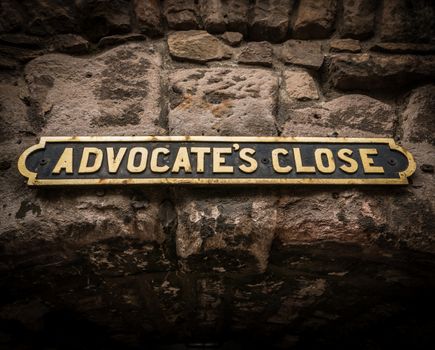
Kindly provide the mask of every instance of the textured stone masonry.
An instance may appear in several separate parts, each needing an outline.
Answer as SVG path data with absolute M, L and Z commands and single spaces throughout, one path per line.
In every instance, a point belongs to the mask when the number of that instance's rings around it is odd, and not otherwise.
M 27 339 L 36 339 L 41 348 L 79 348 L 82 334 L 96 336 L 93 348 L 140 348 L 176 344 L 214 341 L 232 342 L 244 337 L 261 348 L 319 348 L 337 345 L 337 333 L 344 348 L 383 346 L 388 338 L 411 348 L 416 340 L 433 344 L 433 313 L 435 234 L 434 202 L 435 126 L 435 5 L 429 1 L 300 0 L 238 1 L 151 0 L 15 1 L 0 1 L 0 267 L 1 275 L 0 324 L 9 326 L 0 330 L 7 348 L 31 349 Z M 413 153 L 418 166 L 408 187 L 278 187 L 146 187 L 29 189 L 16 169 L 17 158 L 24 149 L 46 135 L 215 135 L 355 137 L 390 137 Z M 57 338 L 47 338 L 47 334 L 63 334 Z

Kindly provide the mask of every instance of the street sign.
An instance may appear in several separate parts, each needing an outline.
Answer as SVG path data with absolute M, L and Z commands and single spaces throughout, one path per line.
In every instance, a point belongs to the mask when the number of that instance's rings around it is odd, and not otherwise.
M 353 184 L 388 185 L 407 184 L 416 167 L 415 161 L 410 153 L 389 138 L 329 138 L 307 137 L 236 137 L 206 136 L 102 136 L 87 136 L 85 137 L 42 137 L 39 143 L 25 150 L 19 159 L 18 168 L 22 175 L 27 177 L 29 185 L 37 186 L 175 184 L 332 184 L 349 185 Z

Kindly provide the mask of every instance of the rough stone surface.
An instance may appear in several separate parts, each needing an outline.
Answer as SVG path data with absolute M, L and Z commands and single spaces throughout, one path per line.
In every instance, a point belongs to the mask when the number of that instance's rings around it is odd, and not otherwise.
M 58 33 L 67 33 L 74 32 L 77 28 L 77 21 L 74 14 L 74 3 L 62 3 L 55 0 L 36 0 L 29 2 L 25 1 L 22 4 L 29 19 L 26 25 L 26 31 L 31 34 L 44 36 L 45 35 L 50 35 Z
M 49 0 L 21 1 L 1 0 L 0 5 L 0 101 L 0 349 L 180 349 L 211 346 L 217 349 L 369 349 L 434 348 L 435 238 L 434 41 L 434 4 L 427 0 L 342 1 L 240 0 L 152 0 Z M 15 166 L 19 155 L 45 135 L 203 135 L 391 137 L 413 154 L 417 167 L 407 186 L 196 186 L 68 188 L 29 188 Z M 271 42 L 276 58 L 271 67 L 263 68 L 238 63 L 239 54 L 251 47 L 269 47 Z M 184 54 L 196 57 L 171 58 L 167 39 L 183 35 Z M 224 45 L 230 31 L 235 46 L 244 38 L 243 47 L 231 48 Z M 308 38 L 323 37 L 323 41 L 292 41 L 298 33 Z M 339 38 L 362 40 L 362 54 L 356 53 L 356 42 Z M 203 29 L 192 36 L 178 30 Z M 351 50 L 352 54 L 336 54 L 333 50 Z M 206 31 L 227 34 L 212 36 Z
M 77 2 L 78 8 L 81 18 L 81 26 L 84 33 L 89 37 L 91 41 L 98 41 L 101 37 L 110 35 L 127 33 L 131 30 L 130 7 L 129 0 L 89 0 Z
M 319 99 L 319 95 L 317 89 L 316 84 L 314 80 L 307 72 L 303 71 L 285 71 L 284 76 L 286 87 L 286 91 L 289 97 L 299 100 L 314 100 Z
M 23 14 L 19 5 L 16 1 L 10 0 L 5 0 L 0 3 L 0 32 L 4 33 L 5 32 L 12 32 L 17 30 L 22 29 L 24 23 Z
M 0 129 L 0 143 L 12 138 L 19 141 L 22 135 L 30 135 L 34 134 L 27 118 L 27 113 L 24 96 L 25 96 L 26 88 L 23 81 L 19 81 L 15 87 L 15 85 L 11 85 L 5 82 L 0 84 L 0 123 L 2 126 Z
M 82 37 L 78 35 L 72 34 L 60 34 L 53 37 L 48 43 L 49 50 L 52 50 L 64 53 L 73 54 L 83 54 L 88 53 L 90 49 L 90 45 L 88 41 Z
M 300 39 L 321 39 L 329 37 L 334 28 L 335 17 L 336 13 L 336 0 L 301 0 L 299 6 L 295 22 L 293 28 L 293 37 Z
M 249 0 L 226 0 L 226 9 L 225 13 L 226 17 L 226 30 L 229 31 L 239 32 L 245 35 L 248 33 L 248 18 Z
M 276 198 L 268 197 L 247 195 L 239 197 L 236 201 L 218 193 L 211 198 L 202 194 L 192 196 L 191 191 L 180 191 L 177 195 L 177 207 L 178 224 L 176 236 L 177 250 L 178 255 L 186 261 L 187 267 L 191 270 L 213 270 L 221 272 L 230 271 L 264 271 L 267 265 L 268 253 L 274 234 L 277 218 Z M 203 261 L 204 253 L 209 253 L 210 257 Z
M 194 0 L 165 0 L 164 3 L 164 9 L 163 9 L 166 20 L 168 24 L 169 28 L 177 30 L 185 30 L 196 29 L 198 28 L 197 13 L 197 9 Z
M 238 58 L 238 62 L 243 64 L 254 65 L 259 65 L 268 67 L 272 67 L 273 56 L 273 52 L 271 44 L 267 42 L 251 42 L 246 45 L 242 50 Z
M 141 33 L 144 33 L 151 36 L 159 36 L 163 34 L 161 22 L 162 22 L 161 14 L 160 1 L 158 0 L 133 0 L 133 7 L 137 25 Z
M 176 32 L 171 34 L 168 38 L 169 53 L 176 59 L 194 62 L 203 63 L 210 61 L 230 58 L 231 54 L 228 47 L 227 47 L 215 37 L 204 31 L 185 31 L 183 32 Z
M 116 48 L 92 58 L 76 58 L 69 56 L 57 54 L 45 55 L 33 61 L 26 66 L 25 75 L 30 91 L 30 105 L 33 127 L 37 130 L 43 130 L 45 135 L 91 135 L 98 133 L 121 135 L 137 134 L 138 130 L 142 133 L 159 134 L 163 132 L 159 125 L 158 95 L 159 89 L 159 70 L 161 59 L 158 54 L 150 52 L 152 48 L 146 44 L 127 44 Z
M 393 137 L 395 128 L 396 117 L 393 108 L 386 104 L 370 97 L 363 95 L 354 94 L 339 97 L 327 102 L 323 102 L 314 107 L 309 107 L 290 111 L 287 122 L 285 123 L 282 134 L 285 136 L 312 136 L 325 137 L 329 136 L 350 137 L 374 137 L 383 135 L 385 137 Z
M 175 135 L 276 135 L 276 130 L 273 113 L 276 107 L 276 98 L 278 83 L 278 79 L 273 73 L 259 69 L 240 69 L 235 70 L 222 68 L 212 69 L 186 69 L 173 72 L 170 77 L 170 108 L 168 117 L 169 133 Z
M 330 191 L 306 192 L 297 189 L 290 195 L 280 197 L 278 204 L 277 238 L 283 243 L 287 244 L 314 241 L 336 241 L 352 243 L 375 240 L 385 227 L 387 223 L 385 212 L 386 208 L 385 201 L 386 195 L 380 193 L 376 196 L 370 196 L 364 190 L 342 190 L 335 198 Z
M 204 29 L 211 33 L 223 33 L 226 27 L 224 17 L 224 12 L 223 5 L 221 0 L 201 0 L 199 3 L 199 7 L 202 20 L 204 27 Z
M 0 45 L 0 56 L 14 61 L 22 63 L 26 63 L 31 60 L 39 56 L 45 52 L 42 50 L 38 50 L 30 49 L 23 47 L 18 47 L 11 45 L 12 46 L 6 45 Z
M 330 44 L 330 48 L 331 52 L 347 52 L 356 53 L 361 52 L 361 46 L 358 40 L 350 39 L 334 39 L 336 40 L 331 40 Z
M 407 142 L 417 142 L 419 143 L 424 142 L 435 145 L 435 117 L 434 113 L 435 109 L 435 85 L 426 85 L 411 92 L 407 105 L 403 113 L 403 139 Z
M 32 49 L 41 49 L 45 46 L 47 39 L 41 37 L 19 33 L 10 33 L 6 34 L 0 34 L 0 42 L 5 45 L 8 45 L 20 47 Z
M 386 42 L 384 43 L 380 42 L 382 43 L 377 43 L 373 45 L 370 49 L 372 51 L 388 53 L 405 54 L 435 54 L 435 44 L 426 44 L 404 43 L 390 43 Z
M 281 50 L 280 56 L 284 63 L 288 64 L 292 64 L 305 67 L 311 69 L 317 70 L 322 66 L 324 58 L 322 52 L 321 42 L 316 42 L 296 40 L 288 40 L 283 46 Z
M 243 39 L 243 34 L 242 34 L 238 32 L 225 32 L 221 37 L 227 44 L 234 47 L 240 45 Z
M 267 40 L 273 42 L 281 42 L 286 39 L 289 25 L 289 18 L 293 3 L 293 0 L 260 0 L 255 2 L 252 12 L 252 19 L 250 22 L 249 35 L 251 39 L 256 41 Z
M 428 81 L 432 80 L 435 76 L 435 61 L 433 56 L 418 56 L 408 55 L 386 56 L 374 54 L 360 54 L 356 55 L 346 54 L 336 54 L 331 57 L 329 68 L 330 80 L 335 87 L 345 90 L 358 89 L 368 90 L 373 89 L 396 88 L 405 87 L 413 83 Z
M 108 47 L 122 44 L 133 41 L 143 41 L 147 38 L 144 35 L 140 34 L 127 34 L 123 35 L 117 35 L 107 36 L 100 39 L 97 45 L 100 48 L 104 48 Z
M 382 7 L 380 35 L 383 41 L 398 42 L 424 42 L 433 40 L 435 33 L 435 3 L 431 1 L 419 0 L 412 1 L 400 0 L 385 0 Z
M 358 39 L 366 39 L 370 37 L 374 34 L 375 18 L 375 10 L 376 0 L 343 0 L 343 22 L 340 31 L 342 37 Z

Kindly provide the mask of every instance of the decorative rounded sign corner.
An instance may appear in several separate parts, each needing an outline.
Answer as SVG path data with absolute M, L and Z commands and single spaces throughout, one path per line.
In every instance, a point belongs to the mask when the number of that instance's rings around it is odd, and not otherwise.
M 415 172 L 416 164 L 410 152 L 389 138 L 336 138 L 314 137 L 268 137 L 172 136 L 72 136 L 70 137 L 43 137 L 38 144 L 31 146 L 23 152 L 18 161 L 18 168 L 21 174 L 28 179 L 28 184 L 36 186 L 101 185 L 179 184 L 224 185 L 229 184 L 250 185 L 270 184 L 279 185 L 402 185 L 408 183 L 408 178 Z

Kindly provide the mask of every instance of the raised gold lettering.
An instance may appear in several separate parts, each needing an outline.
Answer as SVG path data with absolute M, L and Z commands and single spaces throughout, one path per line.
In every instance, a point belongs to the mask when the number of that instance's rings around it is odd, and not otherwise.
M 249 163 L 249 165 L 242 164 L 239 167 L 240 170 L 245 173 L 254 173 L 258 166 L 258 163 L 256 159 L 252 157 L 255 153 L 255 149 L 249 148 L 242 148 L 239 155 L 241 160 L 242 160 Z
M 60 174 L 63 169 L 64 169 L 66 174 L 72 174 L 73 172 L 73 149 L 71 148 L 65 148 L 65 149 L 59 159 L 52 172 L 54 174 Z
M 170 153 L 170 150 L 166 148 L 160 147 L 153 149 L 151 156 L 150 164 L 150 168 L 151 172 L 158 173 L 164 173 L 168 171 L 169 170 L 169 166 L 167 165 L 163 165 L 159 166 L 158 163 L 158 158 L 160 154 L 167 155 Z
M 314 154 L 317 168 L 321 173 L 330 174 L 334 172 L 336 167 L 335 168 L 335 163 L 333 154 L 331 150 L 327 148 L 319 148 L 315 150 Z M 326 156 L 327 161 L 327 165 L 325 165 L 323 161 L 324 157 L 321 156 Z
M 355 173 L 358 169 L 358 162 L 350 157 L 353 153 L 353 151 L 349 149 L 340 149 L 337 154 L 339 159 L 347 163 L 346 165 L 342 165 L 339 167 L 343 172 L 351 174 Z
M 288 151 L 285 149 L 281 148 L 277 148 L 272 151 L 272 164 L 273 168 L 276 173 L 287 173 L 291 172 L 292 168 L 292 167 L 288 165 L 286 166 L 281 166 L 279 162 L 279 155 L 288 155 Z
M 172 170 L 173 173 L 178 173 L 182 167 L 184 169 L 185 173 L 191 173 L 192 171 L 191 165 L 189 157 L 187 148 L 185 147 L 180 147 L 177 154 Z
M 209 147 L 192 147 L 191 150 L 191 152 L 197 155 L 197 163 L 196 172 L 199 173 L 204 173 L 204 166 L 205 158 L 205 154 L 210 154 L 211 152 L 211 148 Z
M 148 151 L 146 148 L 142 147 L 133 147 L 130 152 L 128 157 L 127 166 L 127 170 L 131 173 L 138 173 L 142 172 L 146 169 L 146 165 L 148 156 Z M 140 155 L 140 158 L 139 165 L 135 165 L 136 155 Z
M 364 173 L 384 173 L 384 168 L 381 166 L 374 166 L 374 160 L 370 157 L 369 156 L 373 155 L 377 155 L 378 153 L 377 149 L 360 149 L 359 151 L 364 171 Z
M 121 147 L 115 157 L 113 146 L 109 148 L 107 148 L 107 152 L 108 172 L 111 173 L 117 173 L 118 170 L 124 156 L 127 150 L 127 148 L 125 147 Z
M 299 148 L 294 148 L 293 151 L 295 162 L 296 172 L 299 173 L 315 173 L 315 167 L 313 166 L 307 166 L 303 165 L 302 160 L 301 153 Z
M 226 148 L 213 148 L 213 173 L 231 173 L 235 172 L 233 166 L 229 166 L 225 165 L 225 158 L 221 156 L 224 154 L 232 154 L 232 150 L 231 146 Z
M 103 152 L 101 149 L 93 147 L 84 147 L 83 152 L 80 164 L 78 173 L 92 173 L 97 172 L 100 168 L 102 164 L 103 156 Z M 91 154 L 95 155 L 94 162 L 93 164 L 89 165 L 89 159 Z

